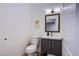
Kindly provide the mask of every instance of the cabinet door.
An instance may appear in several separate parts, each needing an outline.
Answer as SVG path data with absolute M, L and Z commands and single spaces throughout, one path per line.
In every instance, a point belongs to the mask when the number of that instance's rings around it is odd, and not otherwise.
M 60 40 L 54 40 L 54 51 L 55 53 L 54 54 L 58 56 L 61 56 L 62 54 L 62 41 Z
M 51 50 L 51 40 L 47 39 L 41 39 L 41 51 L 44 53 L 50 53 L 51 52 L 50 48 Z

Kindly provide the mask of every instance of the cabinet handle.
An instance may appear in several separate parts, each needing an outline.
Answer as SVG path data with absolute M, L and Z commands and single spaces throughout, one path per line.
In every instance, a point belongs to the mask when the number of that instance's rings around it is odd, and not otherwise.
M 51 42 L 49 42 L 49 48 L 51 48 Z
M 54 42 L 52 42 L 52 48 L 54 48 Z

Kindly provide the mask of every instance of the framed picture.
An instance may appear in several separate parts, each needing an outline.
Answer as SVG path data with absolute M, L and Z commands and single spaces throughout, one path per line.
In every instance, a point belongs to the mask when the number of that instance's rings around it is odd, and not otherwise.
M 60 14 L 51 14 L 49 15 L 45 15 L 45 32 L 60 32 Z

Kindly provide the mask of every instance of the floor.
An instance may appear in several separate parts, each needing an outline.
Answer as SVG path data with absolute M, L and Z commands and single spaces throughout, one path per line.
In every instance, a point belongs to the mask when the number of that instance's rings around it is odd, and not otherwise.
M 34 53 L 29 56 L 40 56 L 42 55 L 38 53 Z M 44 54 L 44 55 L 41 56 L 54 56 L 56 55 L 48 54 Z M 23 56 L 27 56 L 29 55 L 25 53 Z

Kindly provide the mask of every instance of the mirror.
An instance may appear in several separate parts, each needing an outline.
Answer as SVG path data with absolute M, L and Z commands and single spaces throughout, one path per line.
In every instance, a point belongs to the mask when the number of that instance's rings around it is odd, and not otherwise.
M 60 32 L 60 14 L 51 14 L 49 15 L 45 15 L 45 32 Z

